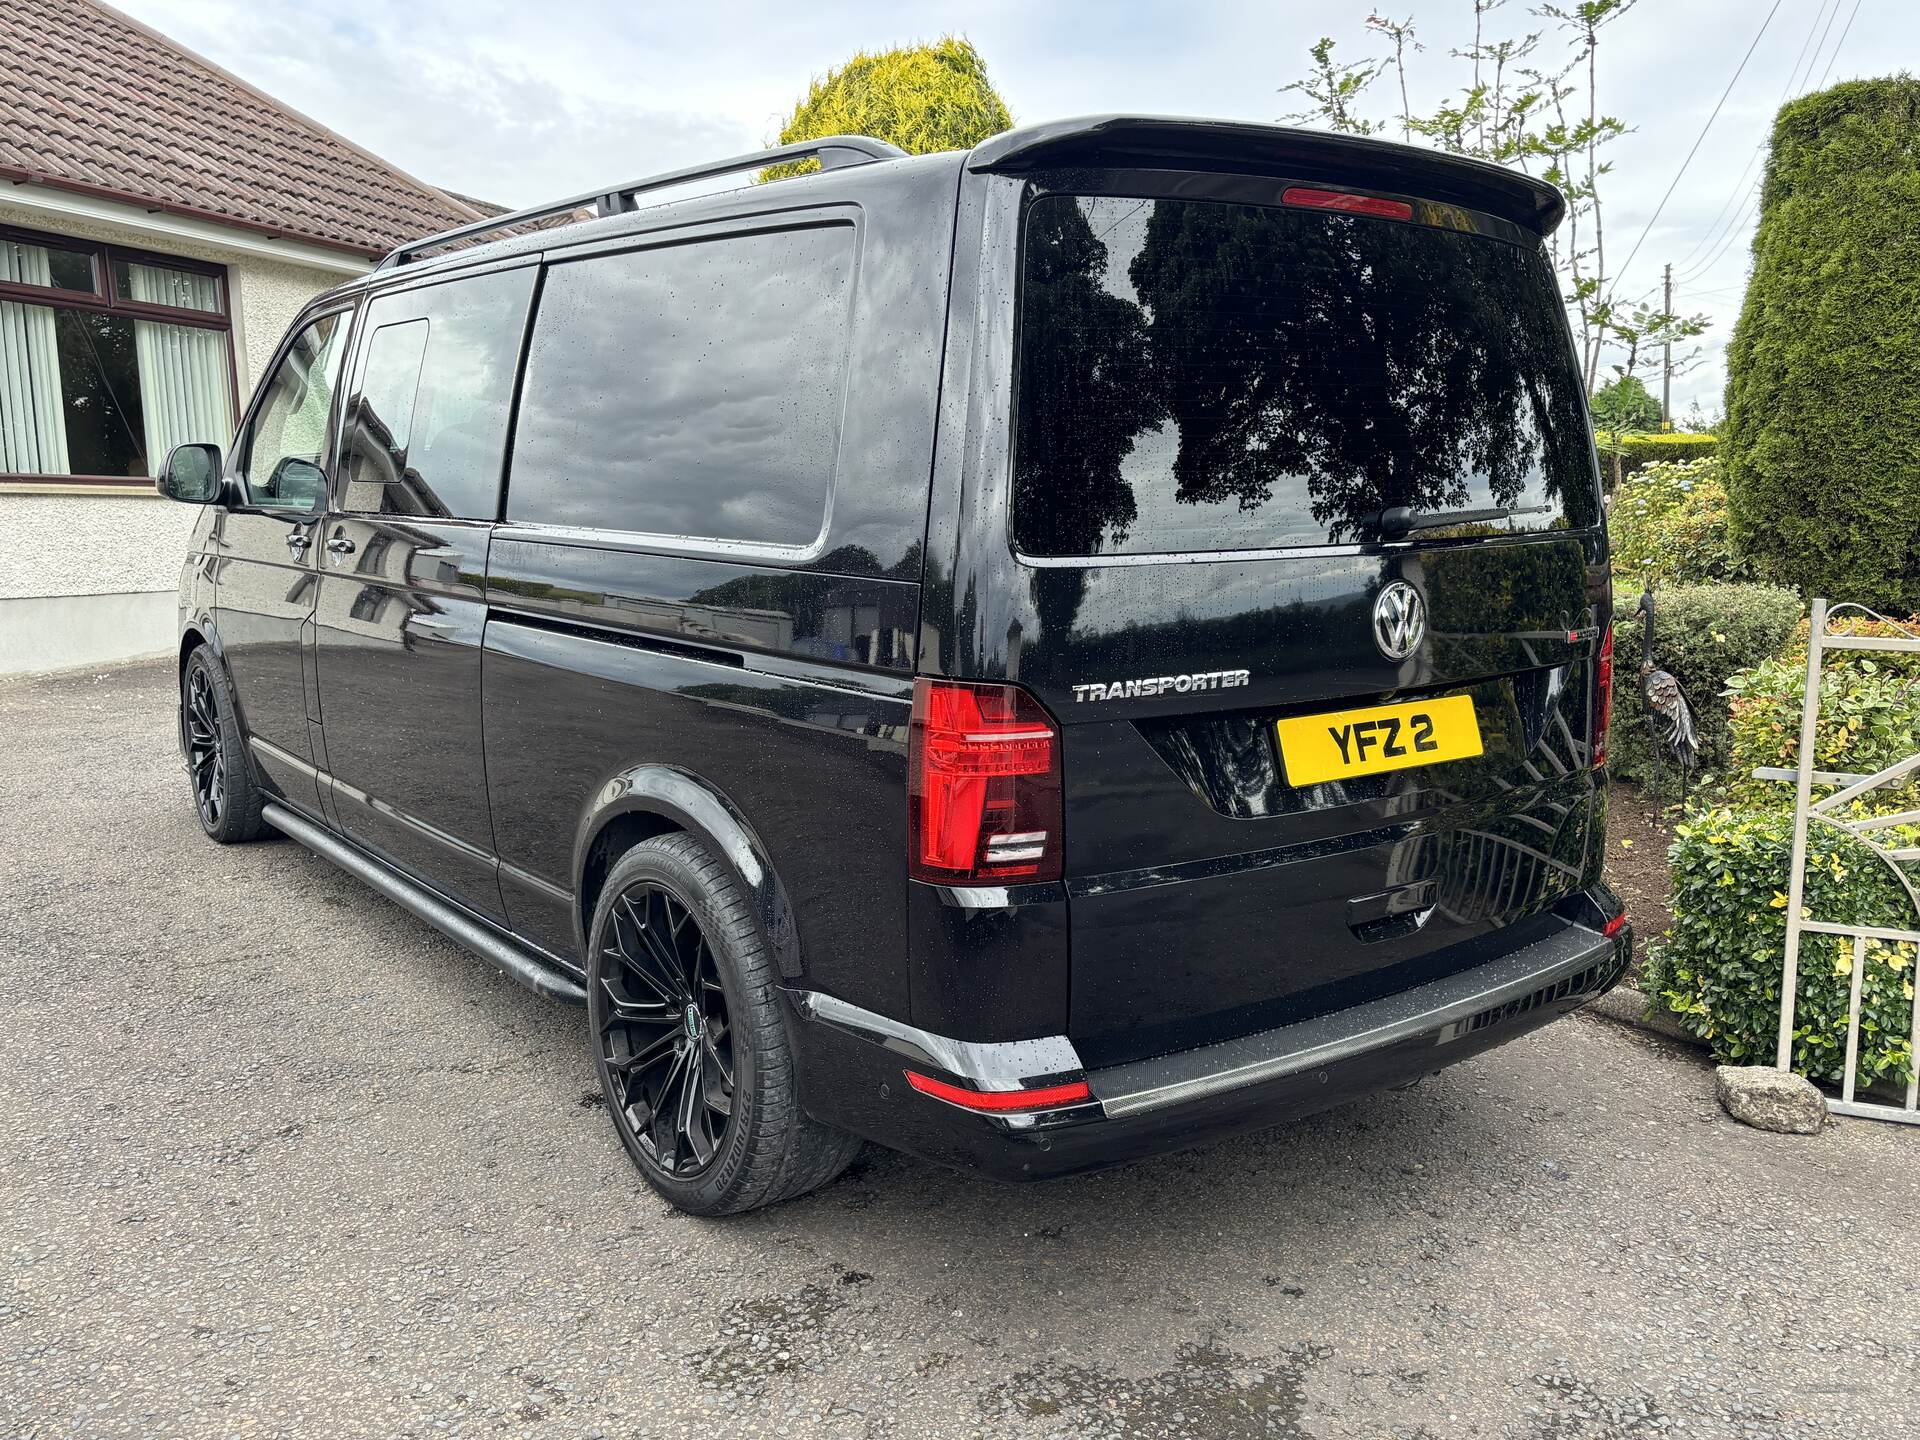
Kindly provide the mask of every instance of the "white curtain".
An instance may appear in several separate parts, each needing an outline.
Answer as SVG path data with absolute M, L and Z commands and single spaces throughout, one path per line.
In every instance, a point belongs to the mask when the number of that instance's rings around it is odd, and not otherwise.
M 232 426 L 231 395 L 228 370 L 228 337 L 223 331 L 141 320 L 134 324 L 148 471 L 157 472 L 171 446 L 188 441 L 227 444 Z M 215 312 L 219 307 L 217 281 L 213 276 L 134 263 L 128 266 L 130 299 Z
M 0 301 L 0 474 L 69 474 L 69 463 L 54 312 L 46 307 Z M 0 279 L 43 286 L 52 283 L 46 248 L 0 240 Z

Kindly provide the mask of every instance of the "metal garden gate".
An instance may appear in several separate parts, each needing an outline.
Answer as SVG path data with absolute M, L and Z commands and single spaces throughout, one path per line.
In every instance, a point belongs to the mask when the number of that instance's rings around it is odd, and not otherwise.
M 1806 684 L 1796 770 L 1765 767 L 1755 771 L 1757 778 L 1795 781 L 1797 787 L 1776 1067 L 1790 1071 L 1801 939 L 1805 932 L 1853 939 L 1842 1097 L 1828 1106 L 1834 1113 L 1920 1125 L 1920 894 L 1900 862 L 1920 860 L 1920 848 L 1889 848 L 1874 837 L 1876 832 L 1920 822 L 1920 809 L 1858 819 L 1844 818 L 1843 808 L 1856 798 L 1920 769 L 1920 752 L 1870 775 L 1816 770 L 1815 753 L 1823 656 L 1832 651 L 1879 651 L 1920 655 L 1920 637 L 1866 608 L 1848 603 L 1830 608 L 1825 600 L 1812 601 Z M 1863 984 L 1869 940 L 1916 945 L 1916 962 L 1912 1032 L 1915 1069 L 1901 1105 L 1857 1100 L 1855 1095 Z M 1815 823 L 1851 835 L 1887 865 L 1914 906 L 1914 928 L 1853 925 L 1802 916 L 1809 829 Z M 1848 612 L 1889 626 L 1907 636 L 1829 634 L 1829 621 Z M 1843 787 L 1815 802 L 1810 792 L 1816 783 Z

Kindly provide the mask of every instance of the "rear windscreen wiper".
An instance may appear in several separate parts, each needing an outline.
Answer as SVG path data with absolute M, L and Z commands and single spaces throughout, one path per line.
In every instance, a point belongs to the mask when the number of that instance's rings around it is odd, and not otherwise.
M 1460 525 L 1486 523 L 1508 519 L 1517 515 L 1545 513 L 1549 507 L 1540 505 L 1529 507 L 1493 507 L 1431 512 L 1422 512 L 1406 506 L 1389 507 L 1377 513 L 1376 526 L 1380 539 L 1395 539 L 1418 531 Z

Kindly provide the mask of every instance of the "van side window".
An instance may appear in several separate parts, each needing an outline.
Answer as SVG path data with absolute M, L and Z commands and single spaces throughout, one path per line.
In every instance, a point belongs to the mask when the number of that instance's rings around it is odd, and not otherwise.
M 289 346 L 267 386 L 243 442 L 244 461 L 240 468 L 250 503 L 265 507 L 307 510 L 323 505 L 328 425 L 348 329 L 348 314 L 341 312 L 321 317 L 302 329 Z
M 495 519 L 512 387 L 535 271 L 524 268 L 383 295 L 370 302 L 364 324 L 370 337 L 358 363 L 356 387 L 347 409 L 343 509 L 354 513 L 485 520 Z
M 529 348 L 516 436 L 506 516 L 508 520 L 783 545 L 806 545 L 821 533 L 835 461 L 847 373 L 849 305 L 855 246 L 853 226 L 839 224 L 698 241 L 554 264 L 547 275 Z

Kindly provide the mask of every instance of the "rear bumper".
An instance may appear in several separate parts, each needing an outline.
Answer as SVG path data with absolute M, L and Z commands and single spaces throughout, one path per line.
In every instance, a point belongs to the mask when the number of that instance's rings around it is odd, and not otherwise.
M 1004 1043 L 964 1042 L 918 1030 L 815 991 L 789 991 L 806 1107 L 816 1118 L 925 1159 L 1007 1181 L 1066 1175 L 1179 1149 L 1275 1124 L 1419 1078 L 1537 1028 L 1602 994 L 1619 980 L 1631 952 L 1631 929 L 1608 936 L 1584 924 L 1570 923 L 1557 933 L 1495 961 L 1365 1005 L 1177 1054 L 1088 1072 L 1066 1036 Z M 907 1068 L 977 1091 L 1028 1089 L 1084 1078 L 1093 1098 L 1065 1109 L 984 1116 L 908 1088 Z

